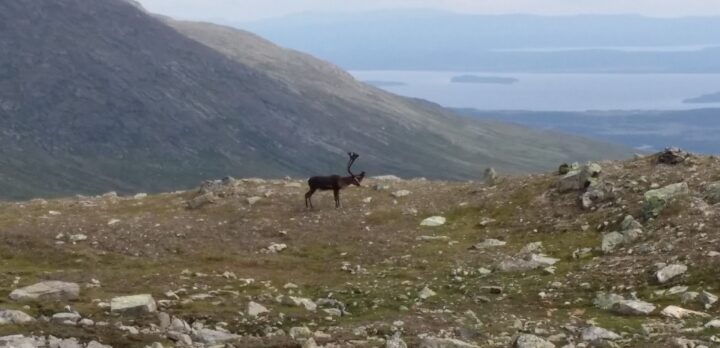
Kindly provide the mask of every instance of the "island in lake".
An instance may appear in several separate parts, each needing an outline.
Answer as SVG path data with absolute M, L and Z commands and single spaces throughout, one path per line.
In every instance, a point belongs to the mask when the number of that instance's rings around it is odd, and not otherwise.
M 708 94 L 693 98 L 690 98 L 683 101 L 685 103 L 720 103 L 720 92 L 709 94 Z
M 518 82 L 519 80 L 514 78 L 508 77 L 487 76 L 465 75 L 459 75 L 461 76 L 456 76 L 451 79 L 451 83 L 465 83 L 488 84 L 513 84 Z
M 377 87 L 391 87 L 404 86 L 407 84 L 406 83 L 395 81 L 390 81 L 374 80 L 370 80 L 368 81 L 363 81 L 364 83 Z

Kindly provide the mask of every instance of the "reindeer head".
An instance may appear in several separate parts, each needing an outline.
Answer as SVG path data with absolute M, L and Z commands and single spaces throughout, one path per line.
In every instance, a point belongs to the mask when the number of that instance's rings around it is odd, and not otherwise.
M 365 172 L 364 171 L 359 174 L 361 175 L 356 175 L 351 171 L 351 167 L 359 156 L 357 153 L 352 152 L 348 152 L 348 154 L 350 158 L 347 169 L 352 178 L 353 179 L 352 184 L 356 186 L 361 186 L 361 183 L 365 176 Z

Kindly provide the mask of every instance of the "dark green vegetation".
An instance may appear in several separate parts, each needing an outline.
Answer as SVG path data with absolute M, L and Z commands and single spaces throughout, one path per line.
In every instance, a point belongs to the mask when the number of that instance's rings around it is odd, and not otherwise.
M 254 35 L 224 27 L 195 23 L 165 22 L 124 1 L 22 0 L 0 2 L 0 51 L 5 53 L 0 58 L 0 197 L 7 199 L 85 193 L 170 190 L 193 185 L 208 177 L 237 176 L 306 176 L 343 171 L 344 151 L 351 150 L 364 155 L 358 165 L 370 173 L 445 178 L 475 178 L 488 165 L 507 171 L 526 171 L 549 167 L 559 162 L 602 157 L 619 157 L 627 153 L 623 147 L 529 130 L 521 127 L 463 119 L 429 102 L 398 97 L 357 82 L 342 70 L 315 58 L 276 46 Z
M 659 150 L 669 146 L 677 146 L 691 151 L 709 154 L 720 153 L 720 137 L 717 136 L 720 131 L 720 109 L 707 109 L 668 111 L 589 111 L 585 112 L 523 111 L 484 111 L 469 109 L 458 109 L 459 113 L 480 119 L 507 122 L 534 128 L 577 134 L 593 138 L 606 140 L 647 151 Z

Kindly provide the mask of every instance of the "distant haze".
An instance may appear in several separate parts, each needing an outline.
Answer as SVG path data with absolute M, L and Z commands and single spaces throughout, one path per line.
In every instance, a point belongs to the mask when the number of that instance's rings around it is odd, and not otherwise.
M 650 16 L 672 17 L 683 16 L 709 16 L 720 15 L 720 8 L 716 0 L 341 0 L 275 0 L 271 1 L 261 0 L 138 0 L 150 11 L 178 18 L 191 19 L 220 19 L 238 21 L 248 21 L 282 16 L 300 12 L 354 12 L 385 9 L 420 8 L 443 10 L 456 12 L 482 14 L 506 14 L 513 13 L 555 15 L 588 14 L 640 14 Z

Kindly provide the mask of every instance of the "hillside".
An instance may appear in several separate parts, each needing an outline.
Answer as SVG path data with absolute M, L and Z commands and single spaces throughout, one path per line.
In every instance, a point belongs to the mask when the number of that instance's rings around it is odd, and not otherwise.
M 720 128 L 720 108 L 704 108 L 692 110 L 628 110 L 572 112 L 550 111 L 485 111 L 470 109 L 456 109 L 458 113 L 480 119 L 511 123 L 533 128 L 543 129 L 574 134 L 592 138 L 605 139 L 614 143 L 621 144 L 644 151 L 657 151 L 669 145 L 680 147 L 690 151 L 706 154 L 715 154 L 720 152 L 720 139 L 716 136 Z
M 0 56 L 0 199 L 107 192 L 160 191 L 194 186 L 206 177 L 239 176 L 281 177 L 288 175 L 304 177 L 319 173 L 343 172 L 345 150 L 361 153 L 363 171 L 438 178 L 471 178 L 490 165 L 507 172 L 537 170 L 559 161 L 620 157 L 627 151 L 623 148 L 567 136 L 559 136 L 508 125 L 462 119 L 437 106 L 423 101 L 400 98 L 357 83 L 340 69 L 318 60 L 280 48 L 249 34 L 213 26 L 177 23 L 173 25 L 206 44 L 188 38 L 131 3 L 114 0 L 59 0 L 55 1 L 23 0 L 0 2 L 0 50 L 13 53 Z
M 715 347 L 720 337 L 720 309 L 718 305 L 720 253 L 720 160 L 714 157 L 688 156 L 677 152 L 621 162 L 600 162 L 562 176 L 554 173 L 498 178 L 495 184 L 371 178 L 365 186 L 342 191 L 343 210 L 333 210 L 331 194 L 317 194 L 313 211 L 302 205 L 303 181 L 246 179 L 217 181 L 186 192 L 120 197 L 113 195 L 0 204 L 0 342 L 63 342 L 65 348 L 94 340 L 113 347 L 178 346 L 192 342 L 203 348 L 219 343 L 233 347 L 372 347 L 425 347 Z M 445 217 L 444 225 L 420 226 L 429 216 Z M 42 294 L 27 286 L 50 280 Z M 139 294 L 151 295 L 131 298 L 119 297 Z M 25 338 L 3 336 L 21 333 Z

